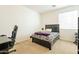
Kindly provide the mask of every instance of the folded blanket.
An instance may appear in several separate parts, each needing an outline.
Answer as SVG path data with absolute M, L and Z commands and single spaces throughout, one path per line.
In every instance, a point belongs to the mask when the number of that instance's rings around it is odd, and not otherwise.
M 46 36 L 50 35 L 50 33 L 42 32 L 35 32 L 36 35 L 41 35 Z

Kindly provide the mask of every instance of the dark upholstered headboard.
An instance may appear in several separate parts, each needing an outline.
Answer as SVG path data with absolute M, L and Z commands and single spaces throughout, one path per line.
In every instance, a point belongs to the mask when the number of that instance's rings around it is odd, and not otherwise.
M 52 29 L 52 32 L 59 32 L 59 24 L 48 24 L 50 25 L 45 25 L 45 29 Z

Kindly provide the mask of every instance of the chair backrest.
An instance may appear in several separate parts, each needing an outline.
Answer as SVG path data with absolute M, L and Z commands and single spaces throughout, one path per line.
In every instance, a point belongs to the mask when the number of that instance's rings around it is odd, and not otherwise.
M 16 39 L 17 29 L 18 31 L 18 27 L 19 26 L 15 25 L 13 30 L 12 33 L 12 37 L 11 35 L 12 40 L 15 40 Z

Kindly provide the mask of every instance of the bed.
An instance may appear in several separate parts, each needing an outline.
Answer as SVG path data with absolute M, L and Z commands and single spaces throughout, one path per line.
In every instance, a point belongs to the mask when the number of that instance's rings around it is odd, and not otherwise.
M 50 49 L 48 50 L 52 50 L 51 49 L 54 44 L 59 38 L 59 24 L 51 24 L 49 25 L 45 25 L 45 30 L 47 29 L 51 29 L 51 33 L 50 31 L 45 31 L 36 32 L 29 37 L 32 38 L 32 42 L 39 44 Z

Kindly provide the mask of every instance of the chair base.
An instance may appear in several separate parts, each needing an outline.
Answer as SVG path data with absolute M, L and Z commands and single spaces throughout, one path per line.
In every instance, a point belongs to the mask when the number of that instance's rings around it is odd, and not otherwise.
M 9 53 L 16 52 L 16 49 L 9 51 Z
M 16 52 L 16 49 L 9 51 L 0 51 L 0 54 L 8 54 L 14 52 Z

